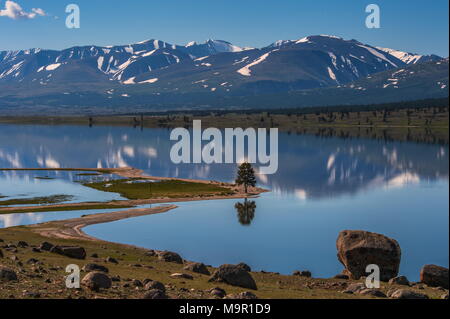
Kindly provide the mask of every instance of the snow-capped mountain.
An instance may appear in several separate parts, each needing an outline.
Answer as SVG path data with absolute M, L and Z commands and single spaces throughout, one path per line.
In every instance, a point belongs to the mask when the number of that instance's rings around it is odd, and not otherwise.
M 144 101 L 148 97 L 187 94 L 194 94 L 220 96 L 248 96 L 297 91 L 311 89 L 343 86 L 378 73 L 403 68 L 407 66 L 442 59 L 435 55 L 422 56 L 394 50 L 381 48 L 362 43 L 356 40 L 346 40 L 335 36 L 320 35 L 304 37 L 296 40 L 281 40 L 262 48 L 242 48 L 221 40 L 209 40 L 203 43 L 190 42 L 186 45 L 176 45 L 153 39 L 127 45 L 111 46 L 80 46 L 59 51 L 38 49 L 0 52 L 0 104 L 5 97 L 12 98 L 19 96 L 37 97 L 43 95 L 60 96 L 64 99 L 77 97 L 87 92 L 99 95 L 106 101 L 112 101 L 116 98 L 138 98 Z

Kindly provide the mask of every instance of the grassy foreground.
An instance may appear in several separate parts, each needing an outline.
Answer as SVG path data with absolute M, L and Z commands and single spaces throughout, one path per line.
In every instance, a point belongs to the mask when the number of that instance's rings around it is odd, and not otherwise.
M 145 249 L 107 242 L 83 240 L 73 240 L 48 238 L 36 233 L 36 228 L 41 226 L 24 226 L 6 229 L 0 229 L 0 238 L 4 241 L 1 245 L 9 243 L 17 244 L 19 240 L 26 241 L 31 247 L 19 248 L 14 253 L 3 250 L 4 258 L 0 258 L 0 264 L 8 267 L 18 272 L 19 281 L 0 284 L 0 299 L 11 298 L 36 298 L 39 292 L 39 298 L 63 299 L 68 298 L 109 298 L 132 299 L 142 298 L 145 292 L 141 286 L 136 288 L 132 280 L 136 279 L 142 281 L 146 279 L 150 279 L 162 282 L 166 287 L 168 296 L 172 298 L 200 299 L 213 298 L 207 290 L 216 287 L 220 287 L 225 290 L 227 294 L 234 294 L 250 290 L 224 284 L 207 282 L 210 276 L 187 271 L 183 269 L 184 265 L 161 261 L 156 257 L 148 257 Z M 334 279 L 318 279 L 261 272 L 250 273 L 257 283 L 258 289 L 252 292 L 259 298 L 333 299 L 352 298 L 356 299 L 373 297 L 356 294 L 346 294 L 342 292 L 349 284 L 361 281 Z M 88 263 L 94 263 L 106 266 L 109 270 L 109 276 L 120 277 L 120 281 L 114 282 L 111 289 L 94 292 L 83 287 L 77 290 L 65 288 L 65 267 L 70 264 L 76 264 L 81 268 Z M 82 261 L 46 252 L 37 253 L 33 251 L 31 246 L 36 246 L 45 241 L 60 245 L 79 246 L 86 248 L 88 258 Z M 443 292 L 433 288 L 425 287 L 424 289 L 408 288 L 426 294 L 432 298 L 440 298 Z M 169 276 L 174 273 L 186 273 L 193 276 L 193 280 L 181 279 L 174 279 Z M 404 286 L 390 285 L 383 283 L 380 290 L 386 293 L 391 289 L 404 288 Z M 118 264 L 104 262 L 107 257 L 117 258 Z M 33 258 L 39 262 L 32 264 L 26 262 Z M 213 272 L 214 268 L 208 266 L 209 272 Z M 81 272 L 81 278 L 87 273 Z M 95 253 L 99 257 L 91 257 Z

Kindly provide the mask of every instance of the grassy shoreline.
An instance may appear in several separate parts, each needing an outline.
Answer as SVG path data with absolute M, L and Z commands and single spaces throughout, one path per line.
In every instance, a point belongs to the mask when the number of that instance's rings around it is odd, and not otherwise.
M 449 114 L 448 107 L 391 109 L 380 109 L 355 111 L 326 109 L 319 111 L 286 110 L 282 112 L 278 110 L 259 112 L 246 111 L 237 112 L 206 112 L 196 113 L 192 112 L 149 115 L 142 114 L 130 115 L 80 116 L 0 116 L 0 124 L 43 125 L 74 125 L 90 127 L 95 126 L 129 126 L 137 128 L 158 128 L 169 129 L 179 127 L 191 128 L 193 119 L 201 120 L 204 128 L 210 127 L 223 128 L 233 127 L 252 128 L 277 128 L 281 131 L 291 134 L 312 135 L 323 137 L 362 138 L 444 144 L 449 144 Z

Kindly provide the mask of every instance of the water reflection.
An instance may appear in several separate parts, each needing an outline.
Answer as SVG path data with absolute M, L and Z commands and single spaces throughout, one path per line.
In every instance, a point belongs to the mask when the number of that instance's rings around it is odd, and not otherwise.
M 314 136 L 281 133 L 279 147 L 279 169 L 276 175 L 258 175 L 258 182 L 261 186 L 269 188 L 281 195 L 296 195 L 304 199 L 328 198 L 357 193 L 365 190 L 383 187 L 400 186 L 421 181 L 448 180 L 448 145 L 421 144 L 362 139 L 325 138 Z M 170 150 L 172 143 L 169 138 L 170 131 L 166 129 L 149 129 L 139 130 L 128 127 L 97 127 L 89 128 L 78 126 L 38 126 L 0 125 L 0 167 L 96 167 L 103 168 L 131 166 L 143 169 L 146 173 L 154 175 L 198 179 L 210 179 L 234 182 L 236 171 L 235 165 L 227 164 L 191 164 L 173 165 L 170 160 Z
M 69 203 L 89 201 L 107 201 L 125 199 L 118 194 L 114 193 L 103 192 L 90 188 L 84 187 L 81 182 L 92 181 L 101 181 L 115 179 L 119 177 L 112 174 L 93 175 L 93 172 L 69 171 L 0 171 L 0 196 L 6 197 L 2 200 L 7 200 L 64 195 L 71 196 L 63 203 Z M 16 207 L 21 205 L 12 205 Z
M 250 226 L 255 216 L 256 206 L 256 205 L 255 201 L 248 201 L 246 198 L 244 202 L 239 202 L 235 204 L 235 208 L 237 212 L 238 219 L 240 224 L 244 226 Z

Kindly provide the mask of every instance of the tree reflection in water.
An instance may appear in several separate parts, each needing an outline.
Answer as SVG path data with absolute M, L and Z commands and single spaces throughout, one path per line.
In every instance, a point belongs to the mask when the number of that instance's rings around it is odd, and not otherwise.
M 235 203 L 235 208 L 237 212 L 238 218 L 238 219 L 241 225 L 248 226 L 250 225 L 255 216 L 256 205 L 255 201 L 248 201 L 246 198 L 244 202 Z

